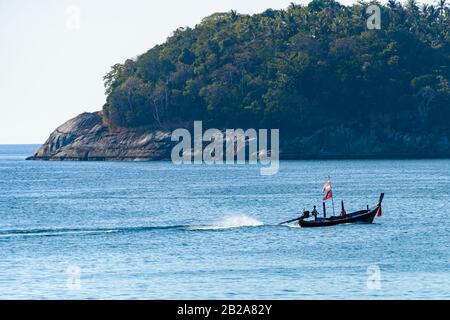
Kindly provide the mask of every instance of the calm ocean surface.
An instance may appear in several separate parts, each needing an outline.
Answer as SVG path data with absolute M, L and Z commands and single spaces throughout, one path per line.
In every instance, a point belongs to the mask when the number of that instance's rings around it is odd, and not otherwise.
M 168 162 L 24 162 L 25 157 L 32 154 L 38 146 L 0 146 L 0 299 L 302 299 L 377 299 L 450 298 L 450 160 L 287 161 L 281 163 L 280 174 L 263 178 L 255 166 L 175 166 Z M 386 193 L 382 218 L 377 218 L 374 225 L 359 224 L 316 229 L 276 226 L 279 222 L 293 218 L 303 209 L 321 204 L 321 189 L 328 174 L 333 177 L 336 208 L 341 198 L 346 201 L 347 212 L 375 205 L 381 191 Z

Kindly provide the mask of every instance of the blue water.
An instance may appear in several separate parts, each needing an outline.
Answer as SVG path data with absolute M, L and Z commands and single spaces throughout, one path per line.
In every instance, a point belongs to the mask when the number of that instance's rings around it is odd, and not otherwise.
M 375 299 L 450 298 L 450 160 L 282 161 L 279 175 L 263 178 L 255 166 L 175 166 L 168 162 L 30 162 L 23 159 L 34 152 L 37 146 L 0 146 L 0 298 L 7 299 L 320 299 Z M 332 175 L 336 200 L 345 199 L 348 212 L 376 204 L 380 192 L 386 192 L 382 218 L 377 218 L 374 225 L 357 224 L 317 229 L 302 229 L 294 226 L 280 227 L 276 223 L 295 217 L 300 210 L 320 203 L 321 188 L 327 175 Z

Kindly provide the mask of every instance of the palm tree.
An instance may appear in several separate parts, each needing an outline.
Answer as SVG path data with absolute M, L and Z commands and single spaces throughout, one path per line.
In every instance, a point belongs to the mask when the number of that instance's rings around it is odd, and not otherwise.
M 238 14 L 236 10 L 231 10 L 230 13 L 230 17 L 232 22 L 235 22 L 238 18 Z
M 408 0 L 405 7 L 406 7 L 407 19 L 406 21 L 410 31 L 417 31 L 419 27 L 419 20 L 420 10 L 419 8 L 416 0 Z
M 444 17 L 446 8 L 447 6 L 446 0 L 439 0 L 438 8 L 441 18 Z
M 387 5 L 391 10 L 392 8 L 392 10 L 397 8 L 397 1 L 395 0 L 388 0 Z
M 419 8 L 417 4 L 417 1 L 415 0 L 408 0 L 406 4 L 406 5 L 407 11 L 408 9 L 411 13 L 415 13 L 417 12 Z M 441 1 L 443 0 L 439 0 Z
M 295 10 L 299 5 L 293 2 L 291 2 L 288 9 L 291 10 Z

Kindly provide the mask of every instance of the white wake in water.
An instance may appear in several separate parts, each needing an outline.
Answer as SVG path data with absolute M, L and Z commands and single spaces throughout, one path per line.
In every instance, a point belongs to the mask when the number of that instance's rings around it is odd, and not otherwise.
M 207 226 L 195 226 L 188 228 L 191 230 L 216 230 L 236 228 L 247 227 L 251 227 L 262 226 L 263 224 L 262 222 L 254 218 L 250 217 L 246 215 L 230 215 L 224 217 L 211 225 Z

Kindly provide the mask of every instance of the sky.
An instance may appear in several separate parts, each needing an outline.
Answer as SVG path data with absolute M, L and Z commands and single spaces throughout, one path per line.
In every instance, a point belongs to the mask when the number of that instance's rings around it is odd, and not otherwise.
M 105 101 L 103 77 L 115 63 L 119 63 L 143 53 L 157 44 L 163 43 L 170 34 L 179 27 L 196 25 L 205 17 L 216 12 L 226 12 L 232 9 L 242 13 L 259 13 L 268 8 L 279 9 L 288 7 L 293 0 L 110 0 L 0 0 L 0 144 L 42 144 L 52 131 L 61 124 L 83 112 L 100 111 Z M 341 4 L 351 4 L 354 0 L 340 0 Z M 306 4 L 309 0 L 298 0 L 293 2 Z

